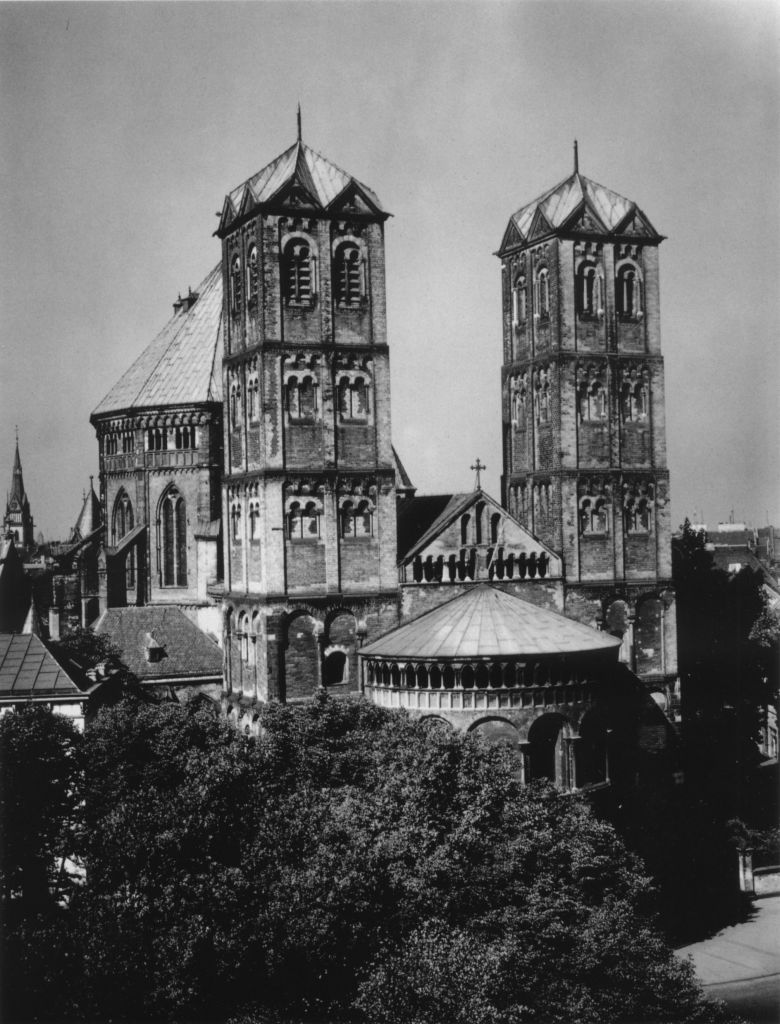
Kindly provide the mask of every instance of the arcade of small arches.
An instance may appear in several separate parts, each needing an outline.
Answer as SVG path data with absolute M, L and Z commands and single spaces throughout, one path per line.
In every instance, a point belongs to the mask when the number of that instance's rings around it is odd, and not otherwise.
M 550 571 L 550 556 L 544 551 L 519 552 L 507 551 L 503 546 L 489 547 L 485 550 L 473 547 L 461 548 L 457 554 L 418 556 L 400 567 L 400 583 L 442 583 L 472 581 L 484 578 L 502 580 L 544 579 Z

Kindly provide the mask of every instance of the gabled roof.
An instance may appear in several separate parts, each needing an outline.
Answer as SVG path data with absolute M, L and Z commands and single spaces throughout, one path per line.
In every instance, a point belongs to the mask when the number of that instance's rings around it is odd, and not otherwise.
M 635 202 L 576 172 L 518 210 L 512 217 L 504 237 L 500 251 L 552 232 L 567 229 L 589 233 L 633 236 L 659 242 L 662 238 Z
M 92 413 L 92 418 L 138 409 L 221 401 L 221 380 L 219 363 L 222 346 L 222 264 L 218 264 L 195 290 L 198 298 L 190 308 L 176 312 L 163 329 L 113 387 Z
M 218 234 L 224 232 L 235 218 L 249 212 L 252 208 L 279 200 L 289 188 L 296 187 L 301 193 L 301 204 L 326 209 L 337 206 L 340 199 L 356 193 L 366 206 L 366 211 L 384 218 L 390 214 L 383 210 L 380 200 L 371 189 L 299 140 L 250 178 L 232 190 L 225 198 Z
M 439 495 L 415 497 L 400 502 L 397 509 L 398 557 L 399 564 L 407 562 L 422 551 L 457 519 L 479 502 L 500 513 L 503 521 L 513 522 L 519 534 L 525 537 L 527 542 L 533 541 L 535 549 L 545 552 L 556 566 L 559 562 L 558 556 L 525 528 L 482 489 L 451 495 Z M 500 539 L 499 544 L 505 543 Z
M 0 700 L 56 699 L 65 697 L 82 698 L 87 696 L 58 663 L 39 638 L 33 634 L 5 634 L 0 634 Z
M 360 649 L 360 656 L 376 656 L 409 660 L 514 657 L 613 651 L 621 645 L 620 639 L 539 607 L 488 585 L 480 585 Z
M 102 613 L 93 628 L 96 633 L 110 636 L 112 643 L 121 651 L 120 660 L 134 676 L 141 681 L 214 679 L 222 676 L 222 653 L 217 643 L 198 628 L 179 607 L 171 605 L 160 606 L 150 605 L 142 607 L 111 608 Z M 146 660 L 150 643 L 163 648 L 160 660 Z

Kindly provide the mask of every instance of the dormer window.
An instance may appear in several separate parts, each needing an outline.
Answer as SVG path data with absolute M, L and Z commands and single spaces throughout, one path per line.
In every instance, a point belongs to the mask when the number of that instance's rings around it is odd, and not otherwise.
M 300 239 L 289 241 L 284 251 L 283 268 L 283 286 L 285 299 L 288 303 L 296 305 L 311 305 L 314 295 L 314 262 L 311 249 L 308 243 Z
M 340 246 L 336 251 L 334 265 L 335 292 L 337 305 L 343 307 L 354 307 L 359 306 L 365 293 L 364 266 L 360 250 L 357 245 L 349 243 Z

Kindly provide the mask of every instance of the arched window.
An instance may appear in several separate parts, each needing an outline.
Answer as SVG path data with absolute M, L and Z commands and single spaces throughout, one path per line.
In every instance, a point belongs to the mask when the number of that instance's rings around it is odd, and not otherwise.
M 247 393 L 248 417 L 250 422 L 257 422 L 259 419 L 259 384 L 257 376 L 252 376 L 247 383 Z
M 466 546 L 469 542 L 469 538 L 468 536 L 469 532 L 470 516 L 466 514 L 461 517 L 460 523 L 461 533 L 461 545 Z
M 624 509 L 624 519 L 627 533 L 643 535 L 649 533 L 651 528 L 651 503 L 646 497 L 635 499 L 629 497 Z
M 349 243 L 339 246 L 336 252 L 334 263 L 334 278 L 336 301 L 339 306 L 346 307 L 359 306 L 364 293 L 364 268 L 360 251 L 357 245 Z
M 230 394 L 230 424 L 232 429 L 238 429 L 241 424 L 241 390 L 239 385 L 234 383 L 231 387 Z
M 642 291 L 641 282 L 637 269 L 633 265 L 627 264 L 619 269 L 616 280 L 616 309 L 619 316 L 626 318 L 635 318 L 642 315 Z
M 147 429 L 147 451 L 162 451 L 167 450 L 167 428 L 156 427 Z
M 352 539 L 367 538 L 373 536 L 373 508 L 366 499 L 359 502 L 346 501 L 341 507 L 341 534 L 343 539 Z
M 249 663 L 249 622 L 248 615 L 243 611 L 239 616 L 238 621 L 237 637 L 238 637 L 241 662 Z
M 347 674 L 348 668 L 347 655 L 342 651 L 337 650 L 331 652 L 326 656 L 323 668 L 323 685 L 327 687 L 341 684 L 347 681 Z
M 580 505 L 580 529 L 582 534 L 591 535 L 603 535 L 609 533 L 609 523 L 608 506 L 606 500 L 602 499 L 584 498 Z
M 171 487 L 164 496 L 161 505 L 161 547 L 162 561 L 161 582 L 163 586 L 187 586 L 187 549 L 186 526 L 186 509 L 184 499 L 175 487 Z
M 305 504 L 298 502 L 293 502 L 288 509 L 287 517 L 288 539 L 293 540 L 317 540 L 320 535 L 320 510 L 316 502 L 310 501 Z
M 478 502 L 475 508 L 475 540 L 478 545 L 483 543 L 483 528 L 485 509 L 485 502 Z
M 177 450 L 182 450 L 193 449 L 197 447 L 196 440 L 196 428 L 193 426 L 177 426 L 175 429 L 175 446 Z
M 231 538 L 234 543 L 239 543 L 241 539 L 241 511 L 239 503 L 234 503 L 231 509 Z
M 258 254 L 256 245 L 252 245 L 249 250 L 248 255 L 247 290 L 247 297 L 250 302 L 256 298 L 258 289 Z
M 647 420 L 649 412 L 649 386 L 645 380 L 634 381 L 630 380 L 623 383 L 621 390 L 622 419 L 626 422 Z
M 527 317 L 527 292 L 525 276 L 521 274 L 515 279 L 512 296 L 513 310 L 513 324 L 516 326 L 526 321 Z
M 122 488 L 116 498 L 112 520 L 112 543 L 116 544 L 128 533 L 134 528 L 134 516 L 131 502 L 126 492 Z M 127 553 L 126 566 L 126 589 L 135 585 L 135 548 Z
M 283 260 L 283 288 L 285 298 L 289 304 L 307 305 L 312 302 L 314 294 L 314 273 L 312 252 L 308 243 L 300 239 L 289 241 L 285 248 Z
M 501 514 L 496 512 L 491 516 L 490 525 L 490 542 L 494 544 L 498 542 L 501 519 Z
M 549 272 L 545 266 L 538 271 L 537 278 L 537 309 L 538 315 L 542 318 L 548 318 L 550 311 L 549 282 Z
M 543 370 L 538 373 L 536 384 L 536 418 L 538 423 L 548 422 L 550 418 L 550 390 L 549 379 L 546 371 Z
M 287 380 L 287 408 L 290 419 L 300 421 L 312 421 L 316 418 L 317 406 L 317 393 L 316 382 L 310 374 L 301 378 L 293 376 Z
M 231 262 L 230 289 L 230 299 L 231 313 L 235 315 L 240 311 L 241 301 L 241 262 L 240 258 L 236 253 Z
M 249 538 L 250 542 L 259 542 L 260 538 L 260 520 L 259 501 L 251 501 L 249 507 L 248 517 L 249 525 Z
M 577 272 L 575 284 L 575 300 L 577 313 L 586 316 L 592 316 L 601 315 L 603 311 L 602 284 L 602 279 L 594 263 L 585 263 L 580 265 Z
M 338 385 L 339 417 L 341 421 L 367 422 L 369 414 L 369 391 L 366 381 L 362 376 L 352 380 L 346 377 L 342 377 Z
M 597 380 L 585 381 L 581 382 L 578 388 L 578 405 L 581 421 L 600 421 L 606 419 L 608 410 L 606 389 L 601 381 Z

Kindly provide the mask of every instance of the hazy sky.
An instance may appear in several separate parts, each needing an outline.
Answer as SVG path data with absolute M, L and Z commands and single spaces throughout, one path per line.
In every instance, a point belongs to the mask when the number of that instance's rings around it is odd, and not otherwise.
M 487 463 L 486 489 L 499 497 L 501 333 L 498 246 L 511 213 L 571 172 L 573 138 L 579 138 L 581 172 L 636 201 L 667 240 L 661 247 L 662 344 L 666 360 L 668 445 L 673 523 L 698 510 L 709 524 L 728 517 L 780 524 L 779 402 L 780 154 L 779 4 L 748 2 L 550 2 L 7 4 L 0 5 L 0 481 L 8 488 L 17 423 L 26 483 L 38 527 L 50 538 L 66 534 L 78 515 L 83 489 L 99 464 L 89 413 L 168 319 L 177 293 L 197 284 L 220 258 L 213 233 L 224 195 L 295 141 L 295 105 L 301 100 L 305 141 L 370 186 L 393 213 L 386 232 L 394 442 L 414 482 L 424 492 L 471 489 L 475 456 Z

